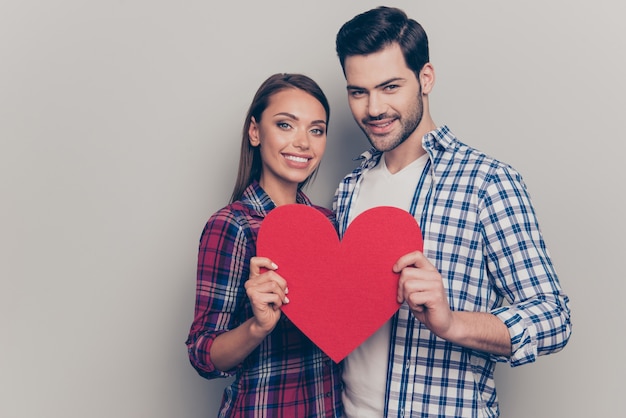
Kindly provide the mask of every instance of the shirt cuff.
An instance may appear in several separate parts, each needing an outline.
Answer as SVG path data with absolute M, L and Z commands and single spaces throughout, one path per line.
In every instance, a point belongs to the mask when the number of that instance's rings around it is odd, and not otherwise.
M 537 359 L 537 331 L 533 322 L 529 319 L 522 316 L 518 310 L 511 306 L 506 306 L 491 312 L 507 325 L 511 339 L 512 354 L 507 359 L 512 367 L 514 367 L 533 362 Z M 503 361 L 501 357 L 496 359 L 496 361 Z
M 194 366 L 200 373 L 204 377 L 210 379 L 220 377 L 228 377 L 236 373 L 237 367 L 227 371 L 223 371 L 216 369 L 211 359 L 210 353 L 211 347 L 217 336 L 227 331 L 219 331 L 209 334 L 211 335 L 203 335 L 199 337 L 190 349 L 190 355 Z

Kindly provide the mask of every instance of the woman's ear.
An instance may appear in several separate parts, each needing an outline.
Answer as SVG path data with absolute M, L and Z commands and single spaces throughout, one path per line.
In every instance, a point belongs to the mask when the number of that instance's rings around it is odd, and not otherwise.
M 259 146 L 260 144 L 259 133 L 259 128 L 257 123 L 254 117 L 251 117 L 248 133 L 250 145 L 253 147 Z

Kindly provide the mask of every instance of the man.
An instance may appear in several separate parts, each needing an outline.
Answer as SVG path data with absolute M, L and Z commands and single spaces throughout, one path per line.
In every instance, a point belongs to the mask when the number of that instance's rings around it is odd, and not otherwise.
M 396 8 L 379 7 L 359 15 L 342 26 L 336 38 L 337 51 L 346 79 L 349 104 L 355 120 L 374 147 L 362 155 L 363 163 L 341 182 L 333 202 L 342 235 L 350 223 L 358 214 L 373 206 L 390 205 L 405 209 L 415 216 L 424 234 L 424 251 L 407 254 L 393 266 L 400 274 L 398 298 L 402 305 L 398 313 L 376 333 L 347 357 L 344 364 L 344 405 L 348 417 L 418 416 L 457 417 L 498 417 L 499 410 L 494 380 L 495 361 L 507 361 L 513 366 L 533 362 L 537 356 L 561 351 L 571 334 L 569 299 L 562 291 L 547 251 L 523 179 L 514 169 L 460 142 L 446 126 L 437 127 L 430 115 L 428 98 L 435 82 L 435 71 L 429 60 L 427 35 L 418 23 Z

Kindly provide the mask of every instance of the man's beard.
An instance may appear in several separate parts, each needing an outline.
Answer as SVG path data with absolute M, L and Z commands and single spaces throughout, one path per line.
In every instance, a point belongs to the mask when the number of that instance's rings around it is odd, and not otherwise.
M 384 152 L 391 151 L 403 143 L 418 127 L 423 117 L 423 101 L 420 88 L 417 104 L 405 118 L 400 118 L 398 114 L 383 114 L 373 118 L 362 120 L 359 126 L 366 136 L 371 145 L 379 151 Z M 393 118 L 401 124 L 401 131 L 393 137 L 388 138 L 375 135 L 371 135 L 367 129 L 367 123 L 386 118 Z

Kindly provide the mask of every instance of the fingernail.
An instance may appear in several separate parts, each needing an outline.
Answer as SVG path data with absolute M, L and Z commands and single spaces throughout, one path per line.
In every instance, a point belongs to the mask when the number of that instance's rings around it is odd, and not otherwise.
M 271 266 L 274 270 L 278 268 L 278 267 L 273 261 L 271 265 Z
M 289 291 L 287 287 L 285 289 L 285 294 L 288 294 Z
M 285 296 L 284 303 L 287 304 L 289 303 L 289 299 L 286 297 Z

